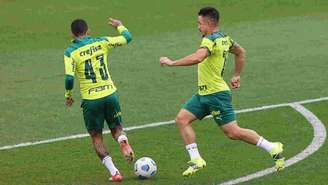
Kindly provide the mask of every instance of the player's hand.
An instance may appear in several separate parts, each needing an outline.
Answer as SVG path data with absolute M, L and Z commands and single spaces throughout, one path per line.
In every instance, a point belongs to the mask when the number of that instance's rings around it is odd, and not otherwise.
M 235 89 L 240 87 L 240 76 L 238 75 L 239 76 L 234 76 L 232 77 L 230 83 L 231 81 L 231 86 L 234 90 Z
M 69 97 L 65 99 L 65 105 L 69 107 L 72 106 L 72 105 L 74 102 L 73 98 L 71 97 Z
M 161 66 L 172 66 L 174 62 L 170 59 L 167 57 L 160 57 L 160 62 Z
M 122 25 L 122 22 L 120 20 L 114 19 L 110 17 L 109 19 L 108 17 L 108 24 L 109 24 L 116 28 L 121 25 Z

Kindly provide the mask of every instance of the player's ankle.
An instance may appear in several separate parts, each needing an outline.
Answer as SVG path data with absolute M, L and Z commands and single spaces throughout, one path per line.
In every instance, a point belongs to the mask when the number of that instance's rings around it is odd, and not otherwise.
M 118 169 L 116 167 L 113 162 L 111 157 L 109 156 L 105 156 L 107 157 L 103 158 L 102 162 L 111 174 L 113 177 L 117 172 L 119 173 Z
M 191 160 L 195 159 L 196 158 L 200 158 L 200 155 L 198 150 L 197 145 L 196 143 L 193 143 L 186 145 L 186 149 L 188 152 Z
M 269 141 L 262 137 L 261 136 L 258 142 L 257 141 L 257 146 L 267 151 L 267 152 L 271 152 L 274 147 L 276 146 L 275 143 Z

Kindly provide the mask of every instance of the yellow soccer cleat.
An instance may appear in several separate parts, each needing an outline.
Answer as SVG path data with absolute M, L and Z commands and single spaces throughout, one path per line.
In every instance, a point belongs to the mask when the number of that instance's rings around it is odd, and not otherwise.
M 192 160 L 188 162 L 189 166 L 187 170 L 186 170 L 181 174 L 184 176 L 190 176 L 197 172 L 199 170 L 205 167 L 206 165 L 206 161 L 204 160 L 200 157 L 193 159 Z
M 270 153 L 270 154 L 274 160 L 275 162 L 275 167 L 277 171 L 280 171 L 284 169 L 285 165 L 285 156 L 284 158 L 282 154 L 283 152 L 283 144 L 279 142 L 275 143 L 276 144 L 276 148 L 275 146 Z

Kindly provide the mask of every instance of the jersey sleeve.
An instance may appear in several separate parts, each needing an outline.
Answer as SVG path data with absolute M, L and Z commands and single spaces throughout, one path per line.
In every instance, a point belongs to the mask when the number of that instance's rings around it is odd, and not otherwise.
M 201 42 L 200 47 L 201 48 L 205 48 L 209 51 L 210 55 L 213 51 L 213 48 L 215 43 L 211 40 L 205 37 L 204 37 Z
M 125 45 L 131 42 L 132 38 L 132 36 L 130 32 L 129 32 L 127 28 L 122 25 L 117 27 L 117 30 L 120 34 L 120 36 L 110 37 L 102 37 L 106 40 L 108 48 L 110 49 Z
M 230 45 L 229 48 L 229 50 L 234 46 L 235 42 L 230 36 L 228 36 L 228 40 Z
M 72 56 L 68 56 L 64 55 L 64 59 L 65 71 L 65 75 L 67 75 L 74 76 L 75 74 L 75 64 L 72 58 L 70 57 Z
M 73 59 L 71 57 L 69 53 L 68 55 L 66 51 L 64 55 L 65 74 L 65 97 L 67 98 L 72 97 L 73 94 L 72 91 L 74 84 L 75 67 L 75 63 Z
M 115 37 L 106 37 L 107 43 L 108 48 L 111 49 L 127 44 L 127 43 L 126 39 L 122 36 L 117 36 Z

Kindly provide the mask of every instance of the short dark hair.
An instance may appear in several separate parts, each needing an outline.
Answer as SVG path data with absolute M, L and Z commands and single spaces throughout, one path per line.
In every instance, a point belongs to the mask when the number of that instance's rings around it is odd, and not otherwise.
M 201 9 L 200 10 L 198 14 L 200 16 L 207 17 L 214 21 L 214 22 L 218 23 L 220 18 L 220 14 L 218 10 L 212 7 L 205 7 Z
M 74 19 L 76 20 L 72 21 L 71 26 L 71 32 L 76 36 L 78 36 L 86 34 L 87 30 L 88 30 L 88 26 L 85 20 L 81 19 Z

